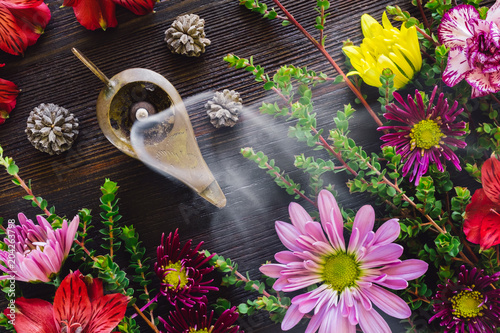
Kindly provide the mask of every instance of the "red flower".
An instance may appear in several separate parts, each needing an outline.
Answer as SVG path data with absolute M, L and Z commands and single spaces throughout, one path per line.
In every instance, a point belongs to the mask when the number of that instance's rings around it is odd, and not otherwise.
M 39 299 L 27 299 L 23 297 L 16 299 L 15 322 L 14 327 L 17 333 L 55 333 L 70 332 L 93 333 L 110 333 L 115 326 L 119 323 L 124 316 L 129 298 L 119 293 L 103 295 L 102 280 L 82 276 L 81 272 L 77 271 L 68 275 L 62 282 L 56 292 L 53 305 L 46 301 Z M 10 312 L 7 308 L 4 312 L 8 317 Z
M 466 208 L 464 227 L 464 232 L 468 241 L 476 244 L 480 244 L 481 251 L 495 245 L 500 244 L 500 161 L 492 156 L 482 165 L 482 179 L 483 189 L 477 189 L 472 197 L 472 201 Z
M 43 32 L 51 17 L 50 11 L 47 5 L 41 0 L 0 0 L 0 49 L 8 53 L 15 55 L 22 55 L 28 46 L 35 44 L 38 39 Z
M 0 79 L 0 124 L 3 124 L 9 116 L 9 114 L 16 104 L 16 99 L 18 95 L 19 91 L 18 87 L 13 83 L 4 79 Z M 1 6 L 0 9 L 1 12 Z
M 78 22 L 86 28 L 90 30 L 94 30 L 100 28 L 104 30 L 109 27 L 117 27 L 117 21 L 115 15 L 115 4 L 121 5 L 128 9 L 137 15 L 144 15 L 153 11 L 153 8 L 156 0 L 64 0 L 63 6 L 69 7 L 73 7 Z

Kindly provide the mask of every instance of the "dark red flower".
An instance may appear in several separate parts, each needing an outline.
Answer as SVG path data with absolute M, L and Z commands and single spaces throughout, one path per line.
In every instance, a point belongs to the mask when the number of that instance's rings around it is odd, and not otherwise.
M 68 7 L 73 7 L 77 20 L 81 25 L 90 30 L 95 30 L 101 28 L 105 30 L 109 27 L 117 27 L 117 22 L 115 14 L 115 4 L 123 6 L 137 15 L 144 15 L 153 11 L 153 8 L 156 0 L 64 0 L 63 6 Z
M 28 46 L 35 44 L 38 39 L 43 32 L 51 17 L 50 11 L 47 5 L 41 0 L 0 0 L 0 49 L 8 53 L 15 55 L 22 55 Z
M 13 83 L 4 79 L 0 79 L 0 124 L 3 124 L 16 104 L 16 99 L 19 93 L 18 87 Z
M 206 297 L 203 297 L 202 301 L 194 307 L 188 308 L 179 308 L 176 304 L 175 311 L 171 311 L 167 321 L 160 317 L 159 320 L 163 323 L 166 333 L 206 332 L 215 333 L 239 333 L 239 326 L 234 325 L 239 316 L 235 306 L 224 311 L 214 323 L 213 321 L 214 311 L 207 311 Z
M 169 301 L 174 306 L 178 300 L 188 307 L 191 307 L 202 300 L 204 296 L 202 295 L 212 290 L 218 291 L 218 288 L 209 284 L 214 280 L 205 280 L 203 276 L 213 271 L 214 267 L 207 264 L 213 255 L 208 257 L 199 251 L 203 243 L 202 241 L 193 249 L 191 249 L 191 239 L 181 248 L 179 237 L 176 229 L 174 233 L 170 233 L 166 239 L 164 233 L 162 236 L 161 244 L 157 249 L 157 261 L 155 264 L 155 272 L 161 282 L 160 291 Z
M 124 317 L 129 298 L 119 293 L 103 295 L 102 280 L 85 277 L 77 271 L 68 275 L 62 282 L 56 292 L 53 305 L 46 301 L 39 299 L 27 299 L 23 297 L 16 299 L 15 327 L 17 333 L 57 333 L 70 332 L 93 333 L 110 333 Z M 9 315 L 9 308 L 3 312 Z
M 466 208 L 464 226 L 464 230 L 467 240 L 473 243 L 480 245 L 481 250 L 487 249 L 495 245 L 500 244 L 500 161 L 492 156 L 483 165 L 481 169 L 483 189 L 477 189 L 472 197 L 471 203 Z

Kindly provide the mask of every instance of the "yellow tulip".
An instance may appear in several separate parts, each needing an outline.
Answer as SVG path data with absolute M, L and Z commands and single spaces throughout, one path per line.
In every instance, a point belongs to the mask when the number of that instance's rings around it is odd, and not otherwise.
M 347 75 L 351 75 L 358 74 L 366 84 L 377 87 L 381 87 L 381 83 L 379 79 L 383 69 L 388 68 L 395 74 L 394 83 L 395 88 L 398 89 L 406 85 L 421 68 L 422 61 L 416 28 L 413 26 L 407 29 L 403 24 L 400 30 L 392 26 L 384 11 L 382 19 L 383 26 L 378 23 L 374 18 L 367 14 L 362 15 L 361 20 L 361 25 L 364 38 L 360 46 L 346 46 L 342 49 L 350 60 L 355 71 L 351 71 Z

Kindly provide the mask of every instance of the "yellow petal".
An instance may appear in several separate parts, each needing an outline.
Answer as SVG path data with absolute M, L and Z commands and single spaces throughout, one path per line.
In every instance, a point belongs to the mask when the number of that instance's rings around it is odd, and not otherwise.
M 361 17 L 361 25 L 362 31 L 364 36 L 370 38 L 380 34 L 383 28 L 382 27 L 374 18 L 367 14 L 363 14 Z
M 389 20 L 385 11 L 384 11 L 382 16 L 382 20 L 383 28 L 386 29 L 393 29 L 393 27 Z

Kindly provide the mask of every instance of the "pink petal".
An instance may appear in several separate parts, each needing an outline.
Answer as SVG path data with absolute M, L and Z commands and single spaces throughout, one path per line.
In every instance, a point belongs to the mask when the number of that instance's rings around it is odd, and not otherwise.
M 322 190 L 318 196 L 318 207 L 320 215 L 320 219 L 324 229 L 328 236 L 330 241 L 335 248 L 340 247 L 343 249 L 345 249 L 343 234 L 343 220 L 342 215 L 335 198 L 332 193 L 326 190 Z
M 281 326 L 282 330 L 288 330 L 292 328 L 297 325 L 302 318 L 303 318 L 304 314 L 299 311 L 299 305 L 295 304 L 292 304 L 288 309 L 282 322 Z
M 486 18 L 486 21 L 493 22 L 498 26 L 500 27 L 500 1 L 496 1 L 494 5 L 488 10 Z
M 375 213 L 373 208 L 368 205 L 364 205 L 356 214 L 353 225 L 353 230 L 358 228 L 359 234 L 357 240 L 353 239 L 354 232 L 352 234 L 349 242 L 348 251 L 351 252 L 356 251 L 362 244 L 366 236 L 369 232 L 373 230 L 374 223 L 375 219 Z
M 357 306 L 358 310 L 360 314 L 360 318 L 359 323 L 361 328 L 364 333 L 391 333 L 391 330 L 387 323 L 378 312 L 373 309 L 371 310 L 366 310 L 361 306 Z
M 480 15 L 474 7 L 470 5 L 460 5 L 451 9 L 445 13 L 441 21 L 441 23 L 438 29 L 438 36 L 441 43 L 450 48 L 461 47 L 465 47 L 467 38 L 473 37 L 473 25 L 477 19 L 480 19 Z
M 290 218 L 293 225 L 303 234 L 305 234 L 305 224 L 310 221 L 313 221 L 312 217 L 310 216 L 302 206 L 294 202 L 293 202 L 291 203 L 290 203 L 288 211 L 289 211 Z
M 386 313 L 391 316 L 400 319 L 404 319 L 410 317 L 411 313 L 411 310 L 405 301 L 398 296 L 382 288 L 375 285 L 371 285 L 373 287 L 362 290 L 369 298 L 378 308 Z
M 292 262 L 299 261 L 299 259 L 296 255 L 291 252 L 287 251 L 281 251 L 275 254 L 275 258 L 278 262 L 282 264 L 286 264 Z
M 260 272 L 267 276 L 274 278 L 279 278 L 281 275 L 281 271 L 287 267 L 285 265 L 275 264 L 267 264 L 265 265 L 264 265 L 259 268 Z
M 320 311 L 315 313 L 310 320 L 306 329 L 304 333 L 312 333 L 317 332 L 318 329 L 322 323 L 325 319 L 326 318 L 334 316 L 330 312 L 328 313 L 325 308 L 320 308 Z
M 374 281 L 372 282 L 376 282 L 379 285 L 385 287 L 396 290 L 401 290 L 405 289 L 409 286 L 408 285 L 407 281 L 401 278 L 386 276 L 386 278 L 382 281 L 378 282 Z
M 321 224 L 318 222 L 307 222 L 305 226 L 305 233 L 307 234 L 315 240 L 318 241 L 322 242 L 327 243 L 328 241 L 322 228 Z
M 391 243 L 396 240 L 400 233 L 400 226 L 397 219 L 392 219 L 387 221 L 379 227 L 375 233 L 375 236 L 373 240 L 373 245 L 376 246 L 385 245 Z
M 398 244 L 391 243 L 391 244 L 384 245 L 376 248 L 366 254 L 361 260 L 362 261 L 361 268 L 370 268 L 379 266 L 391 263 L 397 260 L 402 255 L 403 251 L 403 247 Z
M 448 63 L 442 77 L 444 83 L 449 86 L 452 87 L 464 79 L 467 73 L 473 69 L 469 65 L 465 52 L 460 48 L 454 48 L 449 51 Z
M 76 215 L 71 222 L 66 232 L 66 239 L 64 251 L 64 256 L 66 257 L 69 253 L 73 244 L 73 242 L 75 238 L 77 230 L 79 226 L 79 217 L 80 216 Z
M 299 308 L 300 312 L 305 314 L 310 312 L 313 310 L 317 303 L 317 299 L 314 299 L 308 298 L 299 303 Z
M 421 260 L 413 259 L 409 259 L 397 264 L 386 266 L 380 270 L 381 272 L 391 276 L 402 278 L 408 281 L 415 279 L 421 276 L 426 272 L 428 268 L 428 264 Z
M 275 221 L 275 228 L 279 238 L 285 247 L 286 247 L 290 250 L 295 251 L 302 251 L 302 248 L 297 245 L 296 241 L 301 235 L 293 225 L 285 222 L 279 221 Z
M 278 278 L 273 285 L 273 289 L 274 289 L 277 291 L 281 291 L 284 287 L 288 285 L 289 283 L 287 279 L 288 278 L 281 276 L 283 277 Z

